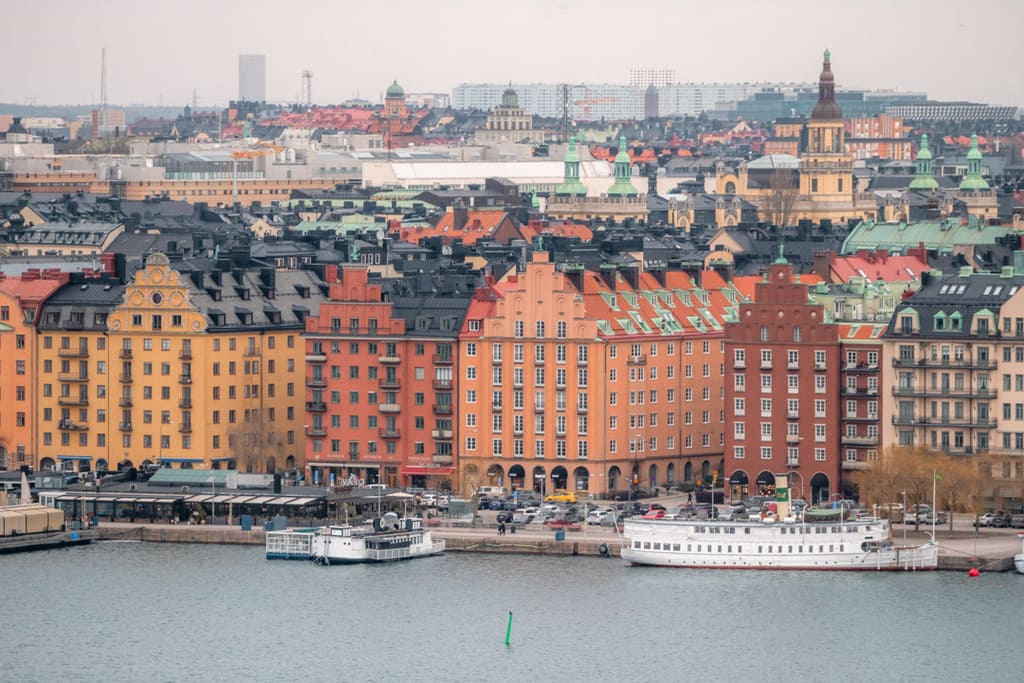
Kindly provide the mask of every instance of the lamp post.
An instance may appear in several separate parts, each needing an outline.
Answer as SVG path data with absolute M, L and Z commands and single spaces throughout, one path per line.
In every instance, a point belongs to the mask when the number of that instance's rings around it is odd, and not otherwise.
M 211 484 L 211 524 L 215 522 L 215 503 L 213 499 L 215 496 L 215 475 L 211 474 L 207 481 Z
M 904 533 L 903 535 L 904 545 L 906 544 L 907 524 L 906 525 L 905 515 L 907 514 L 906 495 L 906 490 L 902 490 L 903 504 L 903 512 L 904 518 L 903 529 Z

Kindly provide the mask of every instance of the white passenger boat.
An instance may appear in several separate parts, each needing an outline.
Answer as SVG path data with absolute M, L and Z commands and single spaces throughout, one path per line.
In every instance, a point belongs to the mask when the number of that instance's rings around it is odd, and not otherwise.
M 1014 556 L 1014 561 L 1016 569 L 1019 573 L 1024 574 L 1024 533 L 1019 533 L 1018 537 L 1022 542 L 1022 553 Z
M 445 541 L 433 541 L 430 530 L 423 527 L 422 520 L 418 518 L 399 519 L 397 515 L 390 513 L 374 519 L 372 527 L 355 527 L 348 525 L 332 525 L 319 528 L 312 535 L 310 542 L 310 558 L 315 562 L 325 565 L 395 561 L 441 554 L 445 548 Z
M 696 568 L 737 569 L 871 570 L 931 570 L 937 567 L 938 546 L 931 542 L 915 547 L 898 547 L 894 545 L 888 520 L 877 518 L 843 519 L 838 517 L 832 520 L 821 519 L 783 518 L 779 521 L 766 520 L 728 521 L 626 519 L 624 526 L 621 556 L 633 564 Z

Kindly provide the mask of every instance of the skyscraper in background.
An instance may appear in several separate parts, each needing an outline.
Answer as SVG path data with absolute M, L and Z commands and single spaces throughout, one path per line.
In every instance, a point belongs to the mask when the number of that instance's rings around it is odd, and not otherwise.
M 239 56 L 239 84 L 238 97 L 240 101 L 262 102 L 266 100 L 265 80 L 266 76 L 266 57 L 262 54 L 244 54 Z

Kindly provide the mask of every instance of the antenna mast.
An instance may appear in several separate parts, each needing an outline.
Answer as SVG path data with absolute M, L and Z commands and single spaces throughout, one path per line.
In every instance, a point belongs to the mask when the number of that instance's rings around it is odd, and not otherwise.
M 98 120 L 99 132 L 98 137 L 102 137 L 104 131 L 107 127 L 107 108 L 108 104 L 107 95 L 107 72 L 106 65 L 105 46 L 101 50 L 101 77 L 100 100 L 100 108 Z
M 301 75 L 303 82 L 303 94 L 304 104 L 307 109 L 311 107 L 312 102 L 311 91 L 311 85 L 313 74 L 312 70 L 302 70 Z

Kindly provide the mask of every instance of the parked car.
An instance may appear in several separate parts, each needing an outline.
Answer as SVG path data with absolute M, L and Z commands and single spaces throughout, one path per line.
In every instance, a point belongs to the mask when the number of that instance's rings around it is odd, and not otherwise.
M 576 503 L 577 499 L 575 493 L 571 491 L 557 491 L 543 498 L 545 502 L 553 502 Z
M 534 517 L 534 515 L 527 514 L 524 512 L 517 512 L 513 514 L 511 521 L 514 524 L 528 524 Z
M 610 512 L 607 516 L 603 518 L 601 522 L 601 526 L 606 527 L 622 527 L 622 519 L 617 512 Z
M 1010 526 L 1013 528 L 1024 528 L 1024 514 L 1013 514 L 1010 519 Z
M 663 519 L 666 513 L 664 509 L 655 509 L 653 508 L 647 511 L 643 516 L 644 519 Z
M 1012 516 L 1008 513 L 1002 511 L 986 512 L 980 516 L 975 524 L 980 527 L 1006 527 L 1010 526 Z
M 931 506 L 924 504 L 918 504 L 911 507 L 909 511 L 904 514 L 903 520 L 904 524 L 933 524 L 933 514 Z M 945 511 L 938 511 L 934 516 L 934 524 L 943 524 L 948 520 Z
M 610 513 L 606 510 L 596 510 L 589 513 L 585 522 L 589 525 L 601 525 L 603 521 Z

